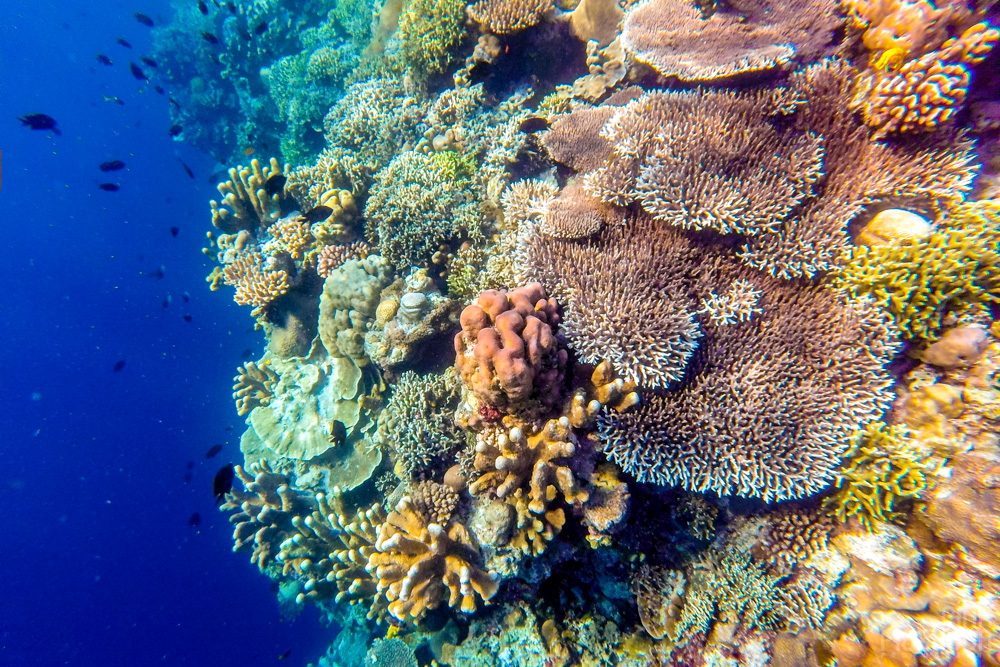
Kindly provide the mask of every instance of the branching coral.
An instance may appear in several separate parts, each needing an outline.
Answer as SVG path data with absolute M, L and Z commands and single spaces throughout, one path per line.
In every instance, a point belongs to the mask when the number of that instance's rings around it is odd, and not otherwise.
M 781 575 L 786 574 L 795 568 L 798 563 L 807 559 L 815 553 L 826 548 L 830 534 L 834 527 L 833 517 L 821 508 L 805 509 L 790 507 L 773 512 L 767 515 L 768 525 L 760 542 L 755 549 L 755 554 L 771 573 Z
M 464 21 L 466 4 L 464 0 L 412 0 L 405 5 L 399 20 L 399 29 L 403 42 L 403 54 L 406 61 L 420 71 L 430 75 L 444 71 L 452 57 L 451 51 L 461 40 L 464 34 Z
M 840 20 L 836 11 L 836 3 L 829 0 L 796 0 L 792 2 L 761 0 L 738 3 L 739 13 L 718 8 L 704 17 L 695 4 L 684 0 L 646 0 L 629 11 L 622 27 L 622 43 L 634 59 L 651 66 L 664 76 L 675 76 L 684 80 L 709 80 L 744 73 L 771 69 L 789 62 L 795 55 L 804 60 L 810 60 L 821 54 Z
M 926 491 L 931 482 L 929 478 L 931 469 L 926 456 L 908 436 L 906 428 L 901 426 L 887 427 L 883 422 L 874 422 L 856 437 L 853 448 L 845 457 L 844 462 L 836 475 L 836 492 L 826 501 L 841 522 L 856 517 L 867 529 L 878 531 L 878 523 L 891 521 L 901 517 L 900 502 L 917 498 Z
M 488 290 L 461 313 L 462 331 L 455 336 L 456 366 L 465 385 L 481 405 L 504 411 L 516 411 L 536 402 L 546 406 L 558 405 L 561 401 L 567 354 L 559 345 L 555 335 L 560 318 L 555 300 L 548 298 L 540 284 L 534 283 L 512 290 Z
M 363 241 L 356 241 L 348 244 L 324 245 L 318 253 L 316 269 L 318 274 L 325 279 L 334 271 L 350 260 L 358 260 L 366 258 L 371 252 L 371 247 Z
M 480 600 L 487 604 L 498 589 L 496 576 L 480 567 L 478 549 L 465 526 L 455 521 L 442 525 L 422 514 L 408 497 L 404 497 L 379 528 L 375 554 L 370 555 L 368 570 L 377 580 L 378 593 L 387 599 L 389 612 L 400 621 L 417 622 L 429 611 L 444 603 L 465 613 L 475 612 Z
M 903 64 L 898 71 L 877 75 L 869 90 L 862 87 L 859 93 L 859 102 L 867 124 L 876 129 L 873 137 L 878 138 L 892 132 L 931 131 L 950 121 L 963 107 L 971 80 L 970 67 L 984 60 L 1000 38 L 1000 32 L 983 22 L 972 26 L 959 37 L 946 41 L 940 49 Z
M 422 477 L 435 463 L 440 462 L 446 454 L 462 444 L 463 440 L 454 425 L 453 414 L 460 396 L 460 387 L 457 377 L 452 373 L 422 376 L 407 370 L 392 387 L 392 393 L 384 410 L 379 417 L 378 440 L 389 453 L 399 477 L 405 479 Z
M 508 34 L 520 31 L 537 24 L 542 21 L 547 12 L 551 11 L 555 5 L 554 0 L 479 0 L 469 6 L 467 11 L 470 18 L 490 32 L 498 34 Z
M 287 292 L 290 286 L 288 273 L 284 270 L 272 268 L 267 265 L 263 255 L 255 249 L 241 254 L 232 262 L 222 268 L 223 282 L 236 288 L 234 299 L 238 305 L 252 305 L 257 312 L 265 308 L 273 301 Z
M 238 374 L 234 379 L 234 392 L 233 397 L 236 401 L 237 413 L 242 416 L 259 406 L 267 406 L 273 398 L 274 387 L 278 380 L 278 376 L 266 362 L 259 365 L 251 361 L 238 368 Z
M 271 158 L 269 165 L 262 168 L 258 160 L 252 160 L 249 168 L 241 166 L 229 170 L 230 180 L 218 184 L 218 190 L 223 197 L 221 204 L 214 200 L 210 201 L 213 225 L 225 233 L 235 233 L 241 230 L 248 230 L 256 234 L 279 218 L 281 211 L 280 203 L 288 165 L 281 167 L 275 158 Z
M 981 312 L 984 307 L 1000 302 L 1000 254 L 996 249 L 1000 238 L 1000 203 L 992 199 L 959 205 L 951 210 L 939 224 L 937 229 L 924 237 L 906 238 L 893 243 L 855 247 L 846 253 L 844 265 L 834 272 L 834 283 L 854 295 L 871 295 L 891 312 L 905 337 L 932 342 L 948 327 L 966 315 Z

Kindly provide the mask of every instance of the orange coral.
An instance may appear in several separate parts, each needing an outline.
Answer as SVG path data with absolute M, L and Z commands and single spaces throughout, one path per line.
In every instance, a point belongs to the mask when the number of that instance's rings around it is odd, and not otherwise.
M 462 331 L 455 336 L 456 364 L 464 384 L 481 403 L 501 410 L 519 409 L 536 400 L 545 405 L 557 405 L 561 397 L 560 389 L 567 358 L 566 350 L 560 349 L 554 333 L 559 320 L 555 299 L 548 298 L 540 284 L 532 283 L 509 292 L 505 290 L 487 290 L 461 313 Z
M 960 3 L 953 3 L 949 6 L 938 8 L 926 0 L 845 0 L 844 6 L 854 27 L 865 29 L 862 42 L 872 53 L 872 62 L 877 62 L 885 52 L 896 51 L 906 55 L 918 55 L 937 48 L 948 38 L 949 28 L 969 17 L 969 10 Z
M 367 256 L 371 251 L 371 247 L 363 241 L 356 241 L 345 245 L 324 245 L 320 251 L 317 260 L 317 271 L 321 277 L 325 278 L 329 276 L 331 272 L 339 267 L 349 260 L 354 259 L 361 259 Z
M 287 292 L 290 286 L 288 273 L 283 270 L 277 270 L 266 267 L 263 255 L 256 249 L 241 254 L 231 263 L 222 268 L 224 284 L 236 287 L 234 299 L 238 305 L 252 305 L 256 309 L 263 309 L 276 299 Z
M 950 39 L 938 50 L 906 63 L 896 72 L 877 76 L 870 92 L 862 90 L 862 109 L 866 124 L 876 129 L 875 138 L 891 132 L 931 131 L 951 120 L 964 104 L 971 81 L 970 66 L 977 64 L 986 57 L 1000 39 L 1000 33 L 984 21 L 968 29 L 958 38 Z
M 284 218 L 274 223 L 268 230 L 280 250 L 287 252 L 292 259 L 297 261 L 303 259 L 307 251 L 315 244 L 315 240 L 310 231 L 310 223 L 304 218 L 296 214 Z

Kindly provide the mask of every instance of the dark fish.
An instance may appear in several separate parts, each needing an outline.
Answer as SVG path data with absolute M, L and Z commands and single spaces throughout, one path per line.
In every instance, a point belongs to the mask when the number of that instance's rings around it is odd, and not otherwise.
M 213 458 L 223 450 L 223 446 L 217 443 L 207 450 L 205 457 L 207 459 Z
M 124 101 L 120 98 L 116 96 L 108 96 L 103 96 L 104 102 L 109 103 L 115 103 L 121 105 L 125 105 Z
M 220 503 L 223 499 L 225 495 L 231 491 L 235 475 L 234 467 L 232 463 L 228 463 L 220 469 L 219 469 L 214 478 L 213 483 L 213 492 L 216 497 L 216 504 Z
M 114 364 L 112 368 L 113 372 L 120 372 L 124 368 L 126 363 L 125 360 L 119 360 Z
M 112 183 L 102 183 L 98 186 L 102 191 L 112 192 L 117 191 L 121 188 L 118 184 Z
M 170 228 L 170 232 L 172 236 L 172 237 L 176 238 L 178 236 L 179 232 L 179 227 L 174 226 Z
M 112 60 L 103 53 L 99 53 L 96 57 L 99 63 L 108 66 L 114 65 L 113 64 Z
M 210 44 L 215 45 L 219 43 L 218 39 L 213 33 L 206 31 L 201 31 L 201 35 L 205 41 Z
M 100 164 L 99 169 L 103 172 L 107 172 L 120 170 L 126 166 L 124 162 L 120 160 L 112 160 Z
M 232 431 L 234 430 L 234 426 L 232 425 L 228 425 L 225 430 L 228 431 Z
M 282 174 L 276 174 L 268 178 L 265 184 L 265 192 L 270 196 L 283 192 L 287 178 Z
M 186 469 L 188 470 L 192 470 L 195 466 L 195 462 L 193 461 L 188 461 L 186 464 Z
M 251 349 L 247 348 L 241 353 L 241 357 L 244 361 L 249 359 L 253 357 L 254 355 L 253 351 Z
M 185 483 L 189 483 L 191 482 L 193 477 L 192 473 L 189 471 L 184 474 L 184 479 Z
M 244 39 L 244 41 L 249 42 L 253 39 L 249 32 L 245 30 L 242 31 L 242 36 Z
M 237 12 L 235 4 L 231 1 L 226 3 L 226 5 L 231 13 L 235 15 Z
M 190 301 L 190 297 L 189 293 L 185 291 L 186 292 L 182 293 L 182 298 L 185 303 L 187 303 Z
M 278 656 L 277 659 L 278 661 L 282 661 L 288 658 L 291 654 L 292 650 L 290 649 L 289 648 L 286 652 Z
M 193 317 L 189 314 L 182 315 L 185 322 L 190 323 L 193 321 Z
M 202 522 L 201 516 L 197 511 L 191 514 L 188 520 L 188 525 L 192 527 L 199 526 Z
M 154 85 L 154 91 L 161 95 L 165 95 L 165 90 L 160 86 L 158 85 Z
M 346 428 L 342 421 L 336 419 L 331 421 L 329 432 L 329 438 L 332 445 L 337 446 L 341 446 L 345 443 L 347 436 Z
M 140 274 L 154 279 L 159 280 L 163 278 L 165 274 L 165 266 L 161 265 L 153 271 L 149 272 L 140 272 Z
M 179 110 L 181 109 L 180 105 L 176 100 L 171 97 L 168 97 L 168 102 Z
M 312 209 L 302 217 L 308 222 L 313 223 L 319 222 L 327 219 L 333 212 L 331 208 L 326 206 L 317 206 Z
M 152 19 L 148 16 L 144 14 L 139 12 L 135 12 L 134 16 L 138 22 L 148 27 L 153 27 L 154 23 Z
M 174 125 L 169 128 L 168 133 L 170 137 L 176 137 L 180 135 L 183 131 L 182 126 L 178 125 Z
M 195 178 L 194 174 L 191 168 L 185 163 L 183 162 L 184 161 L 179 159 L 179 161 L 182 166 L 187 174 L 191 179 Z
M 548 120 L 540 117 L 529 117 L 522 121 L 519 126 L 520 131 L 526 133 L 534 133 L 548 128 Z
M 172 301 L 168 298 L 163 300 L 161 305 L 163 309 L 164 309 L 168 308 L 171 302 Z
M 54 134 L 61 135 L 61 131 L 56 127 L 57 121 L 53 118 L 45 114 L 39 113 L 33 113 L 17 119 L 24 125 L 27 126 L 32 130 L 52 130 Z
M 133 62 L 130 62 L 130 70 L 132 74 L 137 80 L 146 81 L 148 82 L 148 78 L 140 67 Z
M 117 38 L 116 41 L 117 43 L 126 48 L 132 49 L 132 45 L 128 42 L 122 38 Z
M 268 25 L 267 21 L 264 21 L 255 27 L 254 31 L 254 35 L 258 36 L 267 31 Z
M 198 0 L 197 5 L 199 10 L 203 15 L 207 15 L 208 13 L 208 8 L 204 1 L 202 0 Z
M 155 60 L 152 59 L 145 56 L 139 58 L 141 61 L 148 66 L 153 68 L 157 68 L 158 66 Z

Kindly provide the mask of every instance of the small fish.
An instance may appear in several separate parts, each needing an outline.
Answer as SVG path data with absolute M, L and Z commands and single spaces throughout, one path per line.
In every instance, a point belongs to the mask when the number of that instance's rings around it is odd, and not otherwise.
M 112 66 L 113 64 L 112 60 L 103 53 L 98 53 L 96 57 L 97 60 L 100 64 L 108 66 Z
M 214 457 L 222 451 L 223 447 L 221 444 L 216 444 L 209 448 L 205 454 L 205 459 L 210 459 Z
M 190 300 L 190 295 L 189 293 L 185 291 L 182 295 L 182 300 L 187 304 Z
M 283 192 L 287 178 L 282 174 L 276 174 L 268 178 L 265 184 L 265 192 L 270 196 Z
M 522 121 L 519 126 L 520 131 L 526 133 L 534 133 L 548 128 L 548 120 L 541 117 L 529 117 Z
M 234 426 L 232 425 L 228 425 L 225 430 L 228 431 L 232 431 L 234 430 Z
M 122 169 L 126 166 L 124 162 L 120 160 L 111 160 L 100 164 L 99 168 L 102 172 L 106 172 L 115 171 Z
M 282 661 L 288 658 L 291 654 L 292 650 L 288 649 L 287 651 L 277 657 L 277 661 Z
M 231 1 L 226 3 L 226 5 L 230 12 L 235 15 L 237 12 L 235 4 Z
M 254 355 L 253 351 L 249 348 L 246 348 L 241 354 L 241 359 L 245 361 L 253 357 Z
M 332 214 L 333 210 L 329 207 L 320 205 L 315 207 L 302 217 L 311 224 L 325 220 Z
M 185 314 L 184 316 L 183 314 L 183 320 L 188 323 L 190 323 L 193 321 L 193 317 L 189 314 Z
M 130 62 L 130 70 L 133 76 L 138 80 L 144 81 L 148 82 L 149 80 L 141 68 L 133 62 Z
M 339 420 L 335 419 L 331 421 L 329 432 L 329 440 L 332 445 L 336 447 L 342 446 L 345 442 L 347 437 L 346 426 Z
M 105 103 L 113 103 L 123 105 L 126 103 L 122 99 L 116 96 L 110 96 L 106 95 L 102 97 Z
M 196 527 L 202 524 L 202 519 L 198 511 L 191 514 L 188 520 L 188 525 L 192 527 Z
M 180 163 L 189 177 L 193 180 L 195 178 L 194 174 L 191 168 L 182 160 L 178 159 Z
M 216 504 L 222 502 L 224 496 L 231 491 L 235 475 L 234 467 L 232 463 L 228 463 L 219 469 L 214 478 L 213 483 L 213 492 L 216 497 Z
M 268 25 L 267 21 L 264 21 L 255 27 L 254 31 L 254 35 L 260 36 L 262 34 L 267 31 Z
M 210 44 L 215 45 L 219 44 L 219 40 L 213 33 L 206 31 L 201 31 L 201 35 L 204 40 Z
M 202 0 L 198 0 L 197 5 L 199 10 L 203 15 L 207 15 L 208 13 L 208 8 L 204 1 Z
M 159 280 L 163 278 L 165 274 L 165 266 L 162 265 L 158 267 L 153 271 L 144 274 L 140 273 L 154 279 Z
M 108 192 L 114 192 L 120 190 L 120 185 L 113 183 L 102 183 L 98 185 L 98 189 Z
M 244 39 L 244 41 L 248 42 L 252 41 L 252 37 L 248 31 L 244 30 L 242 32 L 242 36 Z
M 192 470 L 195 466 L 195 462 L 193 461 L 188 461 L 186 464 L 186 469 L 188 470 Z
M 168 96 L 168 99 L 169 103 L 179 110 L 181 109 L 179 102 L 178 102 L 174 99 L 173 98 Z
M 171 303 L 170 299 L 164 299 L 161 304 L 162 308 L 163 309 L 167 309 Z
M 168 133 L 170 137 L 176 137 L 180 135 L 183 131 L 182 126 L 178 125 L 174 125 L 169 128 Z
M 126 48 L 132 49 L 132 45 L 128 42 L 122 38 L 117 38 L 116 41 L 117 43 Z
M 122 371 L 126 364 L 125 360 L 119 360 L 114 364 L 112 368 L 113 372 L 118 372 Z
M 191 472 L 189 471 L 184 474 L 184 479 L 185 483 L 190 483 L 192 480 L 193 476 Z
M 27 126 L 32 130 L 52 130 L 54 134 L 61 135 L 61 131 L 56 127 L 57 121 L 53 118 L 45 114 L 39 113 L 34 113 L 18 118 L 22 125 Z
M 135 19 L 140 23 L 148 27 L 153 27 L 154 23 L 152 19 L 148 16 L 144 14 L 139 12 L 135 12 L 134 15 Z
M 175 238 L 179 235 L 179 227 L 173 225 L 170 229 L 171 236 Z
M 160 86 L 158 85 L 154 85 L 154 91 L 161 95 L 165 95 L 165 90 Z
M 146 65 L 153 68 L 157 68 L 158 66 L 155 60 L 145 56 L 140 57 L 140 59 Z

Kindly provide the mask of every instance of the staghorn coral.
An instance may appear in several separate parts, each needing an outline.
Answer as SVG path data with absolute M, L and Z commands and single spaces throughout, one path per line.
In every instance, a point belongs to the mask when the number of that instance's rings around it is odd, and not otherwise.
M 406 370 L 392 386 L 392 393 L 379 419 L 376 440 L 389 452 L 397 474 L 401 479 L 422 478 L 449 453 L 462 443 L 463 439 L 454 425 L 453 413 L 460 397 L 460 385 L 453 371 L 440 375 L 421 376 Z
M 918 498 L 932 484 L 929 478 L 931 471 L 926 454 L 915 447 L 904 426 L 887 427 L 883 422 L 874 422 L 856 436 L 852 450 L 845 455 L 841 468 L 836 473 L 836 490 L 826 503 L 842 523 L 854 516 L 869 530 L 878 531 L 880 523 L 896 520 L 904 516 L 898 506 L 898 502 Z
M 555 5 L 554 0 L 479 0 L 466 9 L 469 17 L 487 31 L 501 35 L 513 33 L 526 29 L 541 22 L 547 13 L 551 11 Z
M 863 113 L 865 122 L 875 129 L 874 139 L 896 132 L 928 132 L 948 123 L 964 105 L 971 79 L 970 67 L 984 60 L 1000 38 L 1000 32 L 983 22 L 970 27 L 960 37 L 947 40 L 940 49 L 903 64 L 898 71 L 873 75 L 874 79 L 860 88 L 856 101 Z
M 848 241 L 847 224 L 869 206 L 887 200 L 920 202 L 940 206 L 959 202 L 969 190 L 976 170 L 972 165 L 971 146 L 962 136 L 953 141 L 931 134 L 903 146 L 871 141 L 865 128 L 846 107 L 851 91 L 851 70 L 844 61 L 829 60 L 792 75 L 788 87 L 757 93 L 708 92 L 699 94 L 678 92 L 644 94 L 613 110 L 597 136 L 591 134 L 594 123 L 557 123 L 543 140 L 556 160 L 586 169 L 593 163 L 576 155 L 573 146 L 586 147 L 602 138 L 606 143 L 603 165 L 589 170 L 583 177 L 588 193 L 606 203 L 622 207 L 637 202 L 659 218 L 682 227 L 737 234 L 742 259 L 751 266 L 784 278 L 812 277 L 836 264 Z
M 246 230 L 256 233 L 265 228 L 280 217 L 284 175 L 289 169 L 288 164 L 283 167 L 272 157 L 268 166 L 262 167 L 257 159 L 252 160 L 249 167 L 238 166 L 229 170 L 230 179 L 218 184 L 218 189 L 222 197 L 221 203 L 214 200 L 210 202 L 212 213 L 212 221 L 214 226 L 225 233 L 231 234 Z M 281 184 L 277 192 L 272 192 L 274 182 Z
M 701 307 L 698 312 L 706 315 L 715 326 L 749 321 L 753 314 L 762 312 L 757 307 L 761 293 L 748 279 L 737 279 L 730 286 L 729 290 L 721 296 L 713 292 L 709 292 L 709 297 L 701 299 Z
M 815 577 L 799 575 L 789 582 L 783 582 L 777 589 L 777 600 L 775 606 L 775 616 L 782 618 L 784 627 L 791 631 L 796 632 L 802 629 L 819 629 L 823 627 L 828 612 L 836 601 L 836 596 L 830 588 Z
M 621 33 L 622 45 L 635 60 L 649 65 L 663 76 L 675 76 L 683 80 L 703 81 L 770 69 L 787 64 L 794 56 L 809 62 L 820 55 L 840 22 L 835 3 L 829 0 L 796 0 L 789 2 L 758 0 L 737 3 L 738 11 L 717 8 L 704 16 L 693 3 L 684 0 L 644 0 L 626 14 Z
M 275 385 L 278 380 L 278 376 L 270 367 L 269 363 L 265 362 L 259 365 L 251 361 L 238 368 L 238 374 L 234 379 L 234 392 L 233 397 L 236 401 L 237 413 L 241 416 L 245 415 L 258 406 L 267 406 L 273 398 Z
M 543 406 L 558 405 L 561 401 L 567 352 L 559 347 L 555 334 L 560 318 L 555 300 L 548 298 L 540 284 L 532 283 L 511 291 L 489 290 L 482 293 L 474 304 L 467 307 L 461 314 L 462 331 L 455 335 L 456 366 L 466 387 L 479 404 L 503 411 L 516 411 L 537 403 Z
M 258 250 L 254 249 L 238 255 L 235 260 L 222 267 L 222 279 L 225 284 L 236 288 L 234 299 L 238 305 L 252 305 L 257 313 L 262 311 L 276 299 L 286 293 L 290 287 L 288 271 L 268 267 L 264 257 Z
M 487 605 L 497 590 L 496 576 L 480 567 L 478 549 L 464 525 L 453 522 L 442 526 L 421 513 L 408 497 L 403 497 L 379 528 L 375 552 L 369 558 L 368 571 L 376 578 L 379 595 L 388 600 L 389 613 L 400 622 L 419 622 L 426 612 L 444 603 L 465 613 L 472 613 L 478 606 L 477 598 Z
M 320 338 L 328 353 L 336 357 L 347 357 L 364 366 L 369 360 L 364 348 L 364 338 L 374 317 L 382 290 L 392 281 L 392 271 L 387 261 L 378 255 L 368 255 L 364 258 L 349 260 L 330 273 L 324 282 L 323 294 L 320 299 L 319 332 Z
M 548 205 L 556 196 L 558 192 L 558 186 L 553 183 L 539 179 L 526 179 L 511 184 L 501 195 L 501 202 L 504 215 L 504 224 L 506 228 L 516 229 L 530 221 L 537 221 Z
M 987 306 L 1000 302 L 1000 254 L 996 251 L 1000 238 L 1000 201 L 985 200 L 955 206 L 939 223 L 937 229 L 922 237 L 906 238 L 887 244 L 854 247 L 845 253 L 843 265 L 832 273 L 834 284 L 854 295 L 871 295 L 891 313 L 905 338 L 933 342 L 949 326 L 965 317 L 981 313 Z

